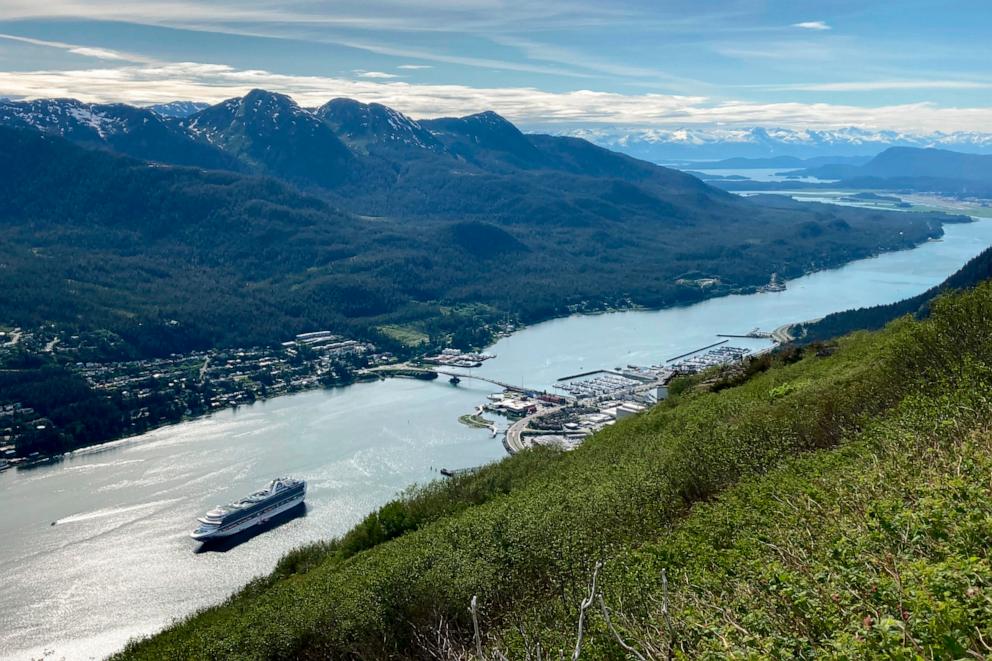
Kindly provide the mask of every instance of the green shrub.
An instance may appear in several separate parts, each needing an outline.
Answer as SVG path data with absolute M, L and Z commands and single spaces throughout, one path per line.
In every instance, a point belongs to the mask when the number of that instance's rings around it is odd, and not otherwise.
M 860 658 L 915 642 L 936 657 L 978 647 L 967 627 L 985 617 L 984 601 L 968 601 L 967 590 L 977 586 L 983 596 L 986 555 L 967 551 L 987 541 L 989 516 L 973 502 L 987 491 L 973 491 L 988 445 L 958 443 L 985 420 L 992 377 L 992 288 L 939 301 L 927 322 L 897 321 L 882 332 L 845 337 L 828 358 L 809 354 L 788 365 L 778 365 L 720 393 L 684 392 L 671 403 L 606 429 L 569 454 L 523 452 L 467 478 L 427 486 L 380 510 L 337 543 L 304 551 L 280 565 L 284 572 L 145 641 L 130 645 L 118 658 L 322 659 L 349 656 L 375 658 L 425 655 L 423 635 L 443 622 L 455 648 L 471 642 L 470 599 L 477 594 L 489 644 L 522 652 L 524 635 L 566 648 L 594 562 L 606 559 L 602 585 L 627 634 L 640 645 L 666 647 L 668 638 L 657 626 L 660 569 L 671 568 L 678 627 L 675 647 L 687 656 L 824 656 Z M 616 659 L 619 648 L 593 617 L 585 655 Z M 920 609 L 920 628 L 908 633 L 891 611 L 892 594 Z M 931 485 L 972 494 L 959 504 L 920 508 Z M 885 554 L 898 558 L 903 592 L 894 592 Z M 962 461 L 975 461 L 976 471 L 954 475 Z M 876 565 L 857 575 L 868 556 Z

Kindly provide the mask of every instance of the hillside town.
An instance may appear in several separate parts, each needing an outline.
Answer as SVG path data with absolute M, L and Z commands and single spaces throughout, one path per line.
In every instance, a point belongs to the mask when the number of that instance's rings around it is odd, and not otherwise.
M 347 338 L 325 330 L 300 334 L 276 346 L 219 349 L 140 360 L 95 360 L 97 356 L 112 354 L 114 338 L 108 334 L 75 334 L 50 327 L 34 330 L 16 328 L 0 332 L 0 358 L 6 365 L 16 356 L 24 360 L 48 360 L 51 379 L 30 384 L 0 394 L 0 470 L 19 464 L 40 461 L 64 446 L 55 441 L 71 432 L 60 418 L 59 390 L 89 388 L 97 399 L 107 403 L 121 419 L 113 421 L 118 436 L 131 435 L 191 417 L 284 394 L 319 387 L 351 383 L 360 369 L 389 363 L 394 360 L 392 353 L 378 351 L 374 344 Z M 33 398 L 52 402 L 47 416 L 19 398 L 15 392 L 26 388 Z

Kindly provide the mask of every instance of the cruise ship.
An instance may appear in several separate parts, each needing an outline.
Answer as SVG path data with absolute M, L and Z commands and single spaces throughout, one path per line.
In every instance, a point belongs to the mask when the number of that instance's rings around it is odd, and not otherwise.
M 233 535 L 265 522 L 277 514 L 286 511 L 303 502 L 306 494 L 306 481 L 289 478 L 278 478 L 271 481 L 267 487 L 231 504 L 216 507 L 197 519 L 200 524 L 190 535 L 194 540 L 201 541 Z

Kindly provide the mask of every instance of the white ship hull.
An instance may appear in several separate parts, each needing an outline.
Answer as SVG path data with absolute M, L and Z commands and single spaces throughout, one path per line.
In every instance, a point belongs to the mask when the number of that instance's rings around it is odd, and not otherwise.
M 190 534 L 191 538 L 198 541 L 203 541 L 228 537 L 245 531 L 258 525 L 266 523 L 272 518 L 297 506 L 304 502 L 306 493 L 304 488 L 299 494 L 287 499 L 283 499 L 257 512 L 226 525 L 212 526 L 202 526 Z

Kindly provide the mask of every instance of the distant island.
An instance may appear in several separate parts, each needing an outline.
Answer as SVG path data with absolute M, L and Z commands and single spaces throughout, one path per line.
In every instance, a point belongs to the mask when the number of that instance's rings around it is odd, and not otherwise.
M 865 164 L 871 160 L 873 156 L 822 156 L 806 158 L 800 158 L 793 156 L 773 156 L 775 157 L 759 158 L 736 157 L 715 161 L 699 161 L 693 162 L 693 166 L 702 169 L 716 170 L 721 169 L 774 169 L 785 168 L 798 169 L 811 168 L 830 165 L 847 165 L 856 166 Z
M 929 148 L 892 147 L 863 164 L 837 163 L 776 172 L 790 180 L 774 182 L 776 189 L 784 191 L 795 190 L 845 190 L 931 193 L 978 201 L 987 207 L 987 199 L 992 197 L 992 155 L 972 154 Z M 729 191 L 764 191 L 768 189 L 768 182 L 715 177 L 706 179 L 712 184 Z

